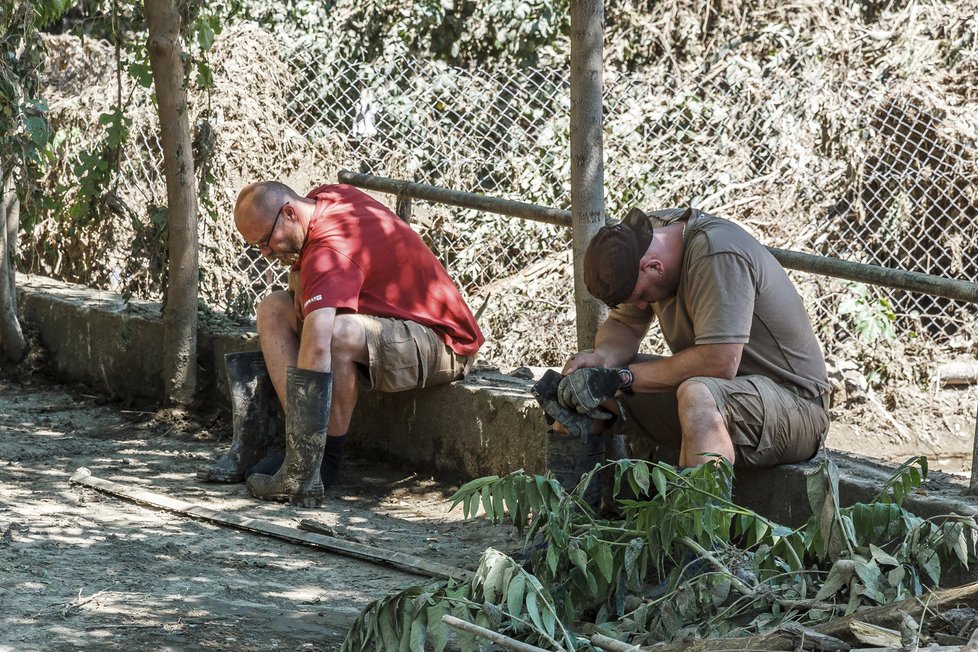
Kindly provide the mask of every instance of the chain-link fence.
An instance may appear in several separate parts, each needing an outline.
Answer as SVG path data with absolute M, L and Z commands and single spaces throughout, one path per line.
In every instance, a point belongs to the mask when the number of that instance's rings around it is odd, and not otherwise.
M 865 75 L 825 80 L 814 57 L 769 58 L 761 66 L 731 52 L 692 72 L 606 73 L 605 84 L 605 173 L 608 216 L 617 217 L 632 204 L 652 208 L 691 204 L 741 223 L 767 244 L 939 275 L 978 281 L 976 126 L 974 103 L 956 101 L 919 85 Z M 305 41 L 281 56 L 290 74 L 275 82 L 283 88 L 285 126 L 319 158 L 332 166 L 565 208 L 569 205 L 569 85 L 567 71 L 551 69 L 461 69 L 401 53 L 370 63 L 339 59 L 324 42 Z M 515 322 L 515 312 L 537 309 L 539 302 L 566 328 L 573 320 L 567 232 L 561 228 L 427 204 L 416 209 L 414 223 L 471 301 L 518 288 L 520 301 L 494 300 L 506 314 L 496 319 L 501 329 Z M 974 318 L 968 306 L 925 296 L 836 285 L 812 287 L 806 295 L 826 346 L 888 324 L 943 337 Z M 206 299 L 217 307 L 250 305 L 272 284 L 281 283 L 281 271 L 238 251 L 211 259 L 232 272 L 203 286 Z M 142 215 L 165 198 L 159 147 L 152 130 L 134 129 L 136 141 L 122 168 L 131 211 Z M 548 286 L 533 296 L 525 295 L 528 277 Z M 230 201 L 216 208 L 226 220 Z
M 634 202 L 648 207 L 691 204 L 744 223 L 769 244 L 799 248 L 844 259 L 978 281 L 975 135 L 941 106 L 944 101 L 889 82 L 855 82 L 829 88 L 801 59 L 755 71 L 735 56 L 687 78 L 609 74 L 605 84 L 606 181 L 609 216 L 616 216 Z M 466 71 L 404 56 L 379 66 L 333 60 L 325 66 L 317 48 L 302 47 L 288 61 L 302 81 L 290 99 L 290 113 L 311 140 L 344 134 L 349 165 L 363 171 L 561 207 L 569 204 L 569 85 L 566 73 L 547 70 Z M 458 230 L 440 223 L 425 234 L 467 289 L 476 289 L 527 267 L 549 251 L 531 246 L 505 247 L 510 220 L 500 219 Z M 875 300 L 881 319 L 901 318 L 905 326 L 937 334 L 950 332 L 971 313 L 966 305 L 926 296 L 886 291 L 870 299 L 859 293 L 870 311 Z M 567 246 L 567 233 L 540 233 L 558 247 Z M 850 335 L 861 326 L 854 320 L 832 320 Z

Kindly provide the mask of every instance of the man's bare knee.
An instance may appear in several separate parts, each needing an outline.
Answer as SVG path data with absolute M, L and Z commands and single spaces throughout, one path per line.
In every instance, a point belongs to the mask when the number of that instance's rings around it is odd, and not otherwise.
M 366 334 L 362 321 L 354 314 L 338 314 L 335 319 L 331 344 L 331 354 L 333 358 L 347 358 L 357 362 L 366 362 L 367 351 Z
M 688 379 L 680 384 L 677 389 L 677 399 L 680 410 L 704 406 L 716 408 L 717 406 L 715 398 L 707 385 L 699 381 L 692 379 Z
M 279 290 L 271 293 L 265 296 L 256 306 L 256 322 L 260 331 L 271 322 L 284 322 L 288 324 L 295 322 L 294 307 L 292 296 L 288 292 Z

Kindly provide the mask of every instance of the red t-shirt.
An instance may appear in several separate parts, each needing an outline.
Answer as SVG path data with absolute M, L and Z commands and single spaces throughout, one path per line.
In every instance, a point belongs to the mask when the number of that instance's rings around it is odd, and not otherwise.
M 306 195 L 317 203 L 300 257 L 292 269 L 300 271 L 304 317 L 314 310 L 333 307 L 337 310 L 412 321 L 430 328 L 454 351 L 461 355 L 474 355 L 485 340 L 471 312 L 444 268 L 418 235 L 405 222 L 379 202 L 349 184 L 321 185 Z

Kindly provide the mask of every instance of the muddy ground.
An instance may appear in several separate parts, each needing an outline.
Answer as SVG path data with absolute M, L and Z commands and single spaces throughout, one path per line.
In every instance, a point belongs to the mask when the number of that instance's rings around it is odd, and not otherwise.
M 313 519 L 332 528 L 336 536 L 473 570 L 486 546 L 516 553 L 521 541 L 513 528 L 491 526 L 480 520 L 462 521 L 461 510 L 448 511 L 451 487 L 399 470 L 350 460 L 340 485 L 323 509 L 303 509 L 251 500 L 243 485 L 200 484 L 193 474 L 231 437 L 225 420 L 215 415 L 195 422 L 106 401 L 79 387 L 66 387 L 35 378 L 20 380 L 0 379 L 0 650 L 71 650 L 76 649 L 337 650 L 353 618 L 369 601 L 425 580 L 421 577 L 393 569 L 139 505 L 67 481 L 77 468 L 86 467 L 97 477 L 223 511 L 297 528 L 300 519 Z
M 449 511 L 448 497 L 456 488 L 406 471 L 351 459 L 340 484 L 322 509 L 303 509 L 251 500 L 242 485 L 200 484 L 194 472 L 228 444 L 231 432 L 225 416 L 215 413 L 190 417 L 158 412 L 151 406 L 125 405 L 97 396 L 84 387 L 58 385 L 35 373 L 0 372 L 0 650 L 146 649 L 265 650 L 338 650 L 349 624 L 369 601 L 422 582 L 425 578 L 394 569 L 148 507 L 68 482 L 74 471 L 85 466 L 96 477 L 210 508 L 291 527 L 308 518 L 331 528 L 335 536 L 472 570 L 489 545 L 516 555 L 522 542 L 513 528 L 463 520 L 460 510 Z M 829 447 L 898 463 L 913 454 L 927 454 L 932 468 L 961 473 L 968 468 L 978 388 L 973 387 L 901 394 L 888 401 L 869 395 L 834 409 Z

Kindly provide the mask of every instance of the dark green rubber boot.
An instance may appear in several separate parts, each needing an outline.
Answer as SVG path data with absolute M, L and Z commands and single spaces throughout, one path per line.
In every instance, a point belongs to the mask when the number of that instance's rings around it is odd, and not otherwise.
M 286 452 L 282 466 L 274 475 L 254 474 L 247 478 L 246 485 L 250 493 L 258 499 L 284 501 L 304 507 L 317 507 L 321 505 L 324 497 L 324 487 L 321 478 L 321 466 L 326 440 L 332 390 L 332 374 L 289 367 L 287 371 Z
M 198 480 L 209 482 L 236 483 L 244 480 L 246 471 L 264 457 L 274 438 L 277 398 L 261 352 L 239 352 L 225 354 L 225 363 L 231 402 L 233 435 L 230 449 L 214 463 L 197 471 Z
M 548 430 L 546 457 L 547 469 L 551 472 L 566 491 L 570 492 L 578 485 L 583 475 L 589 472 L 598 464 L 602 464 L 605 459 L 605 437 L 600 434 L 592 434 L 583 440 L 575 435 Z M 596 513 L 600 510 L 602 495 L 602 477 L 599 475 L 594 477 L 584 494 L 584 499 Z

